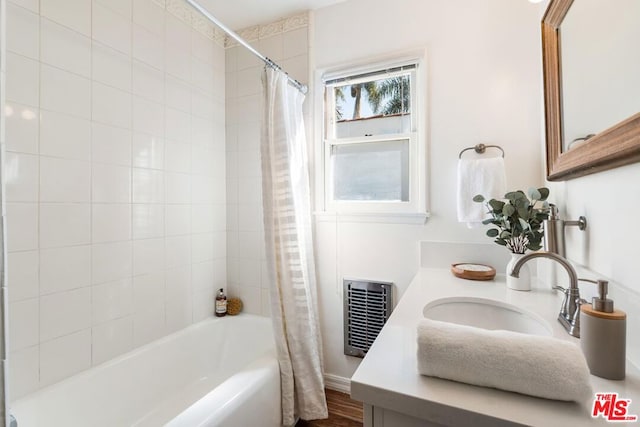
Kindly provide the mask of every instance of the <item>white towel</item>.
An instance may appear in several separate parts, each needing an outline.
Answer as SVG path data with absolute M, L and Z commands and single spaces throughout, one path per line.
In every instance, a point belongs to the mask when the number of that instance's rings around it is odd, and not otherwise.
M 466 222 L 469 228 L 478 227 L 487 216 L 487 210 L 484 203 L 478 203 L 473 201 L 473 197 L 479 194 L 483 195 L 487 200 L 494 198 L 503 198 L 506 191 L 506 178 L 504 160 L 502 157 L 492 157 L 488 158 L 466 159 L 459 159 L 457 174 L 458 179 L 457 198 L 458 222 Z
M 431 376 L 487 387 L 491 387 L 549 399 L 582 402 L 593 397 L 587 363 L 579 347 L 568 342 L 549 337 L 537 336 L 501 330 L 488 330 L 462 325 L 425 319 L 420 321 L 417 332 L 418 350 L 417 358 L 419 374 Z

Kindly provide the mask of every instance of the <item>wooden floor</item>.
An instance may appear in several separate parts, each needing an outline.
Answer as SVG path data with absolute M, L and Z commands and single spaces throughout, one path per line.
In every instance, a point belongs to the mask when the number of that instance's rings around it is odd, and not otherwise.
M 338 392 L 331 390 L 326 390 L 326 395 L 329 414 L 329 418 L 322 420 L 306 421 L 300 420 L 295 427 L 363 427 L 363 410 L 362 403 L 351 399 L 348 394 Z

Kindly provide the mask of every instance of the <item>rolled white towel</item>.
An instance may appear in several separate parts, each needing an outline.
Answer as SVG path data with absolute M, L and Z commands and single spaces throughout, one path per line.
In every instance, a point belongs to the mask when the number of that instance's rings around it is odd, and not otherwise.
M 568 342 L 549 337 L 537 336 L 501 330 L 489 330 L 426 319 L 420 321 L 417 330 L 418 352 L 417 357 L 419 374 L 432 376 L 470 384 L 500 389 L 549 399 L 582 402 L 593 396 L 589 375 L 589 370 L 584 357 L 579 347 Z

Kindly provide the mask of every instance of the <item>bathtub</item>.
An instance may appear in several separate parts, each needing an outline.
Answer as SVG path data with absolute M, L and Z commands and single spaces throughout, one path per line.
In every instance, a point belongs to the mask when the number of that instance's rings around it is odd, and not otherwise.
M 232 317 L 211 318 L 144 346 L 117 358 L 15 401 L 10 407 L 20 427 L 89 426 L 93 427 L 150 426 L 194 427 L 199 426 L 244 427 L 250 426 L 279 427 L 281 423 L 279 367 L 276 359 L 270 319 L 246 314 Z

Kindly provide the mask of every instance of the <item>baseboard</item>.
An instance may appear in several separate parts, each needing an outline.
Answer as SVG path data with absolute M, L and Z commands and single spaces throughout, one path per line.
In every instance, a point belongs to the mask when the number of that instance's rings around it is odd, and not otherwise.
M 324 377 L 325 387 L 329 389 L 345 393 L 350 394 L 350 380 L 351 379 L 331 374 L 325 374 Z

